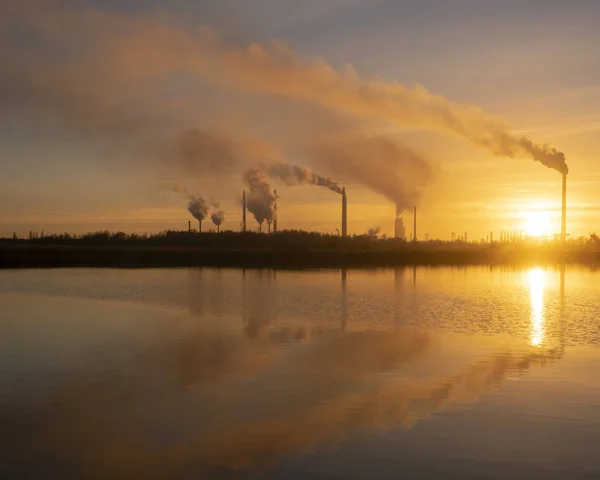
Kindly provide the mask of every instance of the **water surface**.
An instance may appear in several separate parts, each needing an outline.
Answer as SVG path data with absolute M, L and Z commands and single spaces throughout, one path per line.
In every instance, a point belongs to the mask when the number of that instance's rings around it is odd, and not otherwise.
M 584 268 L 550 269 L 474 268 L 302 271 L 191 269 L 126 270 L 86 269 L 0 271 L 0 426 L 2 430 L 0 472 L 2 478 L 441 478 L 598 478 L 600 471 L 596 442 L 600 435 L 600 306 L 600 274 Z

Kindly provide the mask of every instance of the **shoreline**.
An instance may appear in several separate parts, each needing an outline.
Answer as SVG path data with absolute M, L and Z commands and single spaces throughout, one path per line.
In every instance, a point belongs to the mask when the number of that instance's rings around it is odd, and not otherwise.
M 600 251 L 584 250 L 567 250 L 536 248 L 516 248 L 512 249 L 476 246 L 457 249 L 433 249 L 417 245 L 402 249 L 320 249 L 292 248 L 283 249 L 271 248 L 208 248 L 185 246 L 134 246 L 58 245 L 1 245 L 0 250 L 0 269 L 15 268 L 107 267 L 136 268 L 187 267 L 279 268 L 302 269 L 370 267 L 429 266 L 508 265 L 556 265 L 567 264 L 600 265 Z

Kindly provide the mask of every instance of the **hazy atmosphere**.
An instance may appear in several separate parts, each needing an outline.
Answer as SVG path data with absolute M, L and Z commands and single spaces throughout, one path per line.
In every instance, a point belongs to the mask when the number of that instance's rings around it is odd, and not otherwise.
M 247 189 L 249 214 L 269 220 L 276 196 L 278 227 L 334 233 L 339 227 L 340 191 L 345 186 L 348 196 L 348 233 L 366 233 L 371 227 L 393 236 L 396 211 L 411 216 L 413 206 L 419 207 L 419 230 L 434 238 L 449 239 L 452 232 L 467 232 L 473 240 L 485 238 L 489 231 L 519 230 L 532 235 L 559 233 L 561 173 L 569 172 L 569 233 L 573 238 L 595 232 L 599 189 L 600 71 L 597 55 L 599 2 L 450 0 L 404 1 L 381 0 L 239 1 L 60 1 L 26 0 L 0 4 L 0 236 L 26 235 L 29 230 L 79 233 L 103 229 L 142 233 L 187 228 L 193 201 L 200 196 L 207 206 L 207 229 L 240 230 L 242 189 Z
M 586 480 L 600 477 L 597 441 L 600 436 L 600 187 L 600 1 L 593 0 L 0 0 L 0 432 L 0 479 L 343 479 Z

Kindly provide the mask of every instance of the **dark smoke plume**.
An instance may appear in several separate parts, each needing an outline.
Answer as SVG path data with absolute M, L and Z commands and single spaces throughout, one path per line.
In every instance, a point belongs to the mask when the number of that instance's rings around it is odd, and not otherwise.
M 270 176 L 278 178 L 288 185 L 306 184 L 325 187 L 339 194 L 342 194 L 342 188 L 338 183 L 327 177 L 317 174 L 304 166 L 295 165 L 283 163 L 279 163 L 275 164 L 271 164 L 266 168 Z
M 196 220 L 201 221 L 205 219 L 208 213 L 209 208 L 208 204 L 204 198 L 198 195 L 190 195 L 189 199 L 188 210 Z
M 247 204 L 247 208 L 254 216 L 256 220 L 261 226 L 265 219 L 269 224 L 273 221 L 275 213 L 275 206 L 276 198 L 275 194 L 271 192 L 271 188 L 268 182 L 268 177 L 260 173 L 259 169 L 253 168 L 244 172 L 243 179 L 249 189 L 246 199 Z

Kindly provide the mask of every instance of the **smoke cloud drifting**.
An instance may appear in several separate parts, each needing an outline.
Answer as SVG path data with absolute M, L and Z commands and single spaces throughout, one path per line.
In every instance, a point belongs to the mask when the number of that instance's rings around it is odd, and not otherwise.
M 478 107 L 455 103 L 420 86 L 409 88 L 399 83 L 366 81 L 351 66 L 344 72 L 340 72 L 324 61 L 309 62 L 302 58 L 288 46 L 280 42 L 271 42 L 266 45 L 255 43 L 243 49 L 229 49 L 222 43 L 212 43 L 205 53 L 213 70 L 209 68 L 202 73 L 211 79 L 229 83 L 233 87 L 273 94 L 285 95 L 313 101 L 324 107 L 360 118 L 385 120 L 400 126 L 411 126 L 439 129 L 459 135 L 499 156 L 516 157 L 528 157 L 563 174 L 568 174 L 568 169 L 564 153 L 545 144 L 538 144 L 525 137 L 512 135 L 503 121 L 486 113 Z
M 303 166 L 281 163 L 268 165 L 267 170 L 270 176 L 278 178 L 288 185 L 293 185 L 306 184 L 325 187 L 339 194 L 342 194 L 342 187 L 336 182 L 329 178 L 315 173 L 308 168 Z
M 213 213 L 212 212 L 211 218 L 212 222 L 218 227 L 222 224 L 225 218 L 225 212 L 221 210 L 220 210 Z
M 190 195 L 189 197 L 188 210 L 196 220 L 201 221 L 205 219 L 208 213 L 209 209 L 208 203 L 202 196 L 196 195 Z
M 175 178 L 175 172 L 201 181 L 274 163 L 265 173 L 288 184 L 315 184 L 340 193 L 339 184 L 302 167 L 276 165 L 273 158 L 284 158 L 292 149 L 342 182 L 351 181 L 364 185 L 393 202 L 399 211 L 418 203 L 432 174 L 431 161 L 399 141 L 398 136 L 366 134 L 392 126 L 434 130 L 458 135 L 498 156 L 530 158 L 565 175 L 569 171 L 563 151 L 512 133 L 506 123 L 477 107 L 453 102 L 420 86 L 410 87 L 395 82 L 375 81 L 362 76 L 350 66 L 338 70 L 323 60 L 306 59 L 284 43 L 274 41 L 237 47 L 227 43 L 213 28 L 189 29 L 177 19 L 164 14 L 108 11 L 98 6 L 36 0 L 24 0 L 18 3 L 0 1 L 0 111 L 51 129 L 60 123 L 79 134 L 104 140 L 103 145 L 114 145 L 117 138 L 133 149 L 141 167 L 161 171 L 160 179 Z M 244 134 L 259 112 L 263 127 L 295 112 L 299 101 L 313 109 L 305 112 L 314 120 L 329 114 L 355 123 L 353 131 L 326 128 L 291 148 L 285 135 L 262 142 Z M 243 178 L 250 187 L 250 209 L 259 222 L 273 220 L 274 195 L 257 172 Z M 188 126 L 211 124 L 216 117 L 246 124 L 224 129 L 226 134 Z M 248 107 L 257 92 L 278 107 L 256 111 L 256 105 Z M 185 83 L 185 95 L 173 93 L 172 81 Z M 289 124 L 285 133 L 298 139 L 297 127 Z M 282 152 L 284 156 L 272 156 L 273 151 Z
M 247 209 L 253 214 L 256 220 L 261 225 L 266 220 L 268 224 L 273 221 L 275 214 L 275 203 L 277 198 L 272 191 L 267 177 L 260 173 L 259 169 L 253 168 L 244 172 L 243 177 L 244 183 L 249 187 L 249 191 L 246 200 Z
M 338 134 L 319 140 L 312 150 L 314 157 L 334 174 L 346 177 L 368 187 L 393 202 L 399 212 L 419 203 L 423 191 L 433 175 L 433 168 L 429 159 L 404 145 L 396 136 L 369 135 L 352 132 L 348 134 Z

